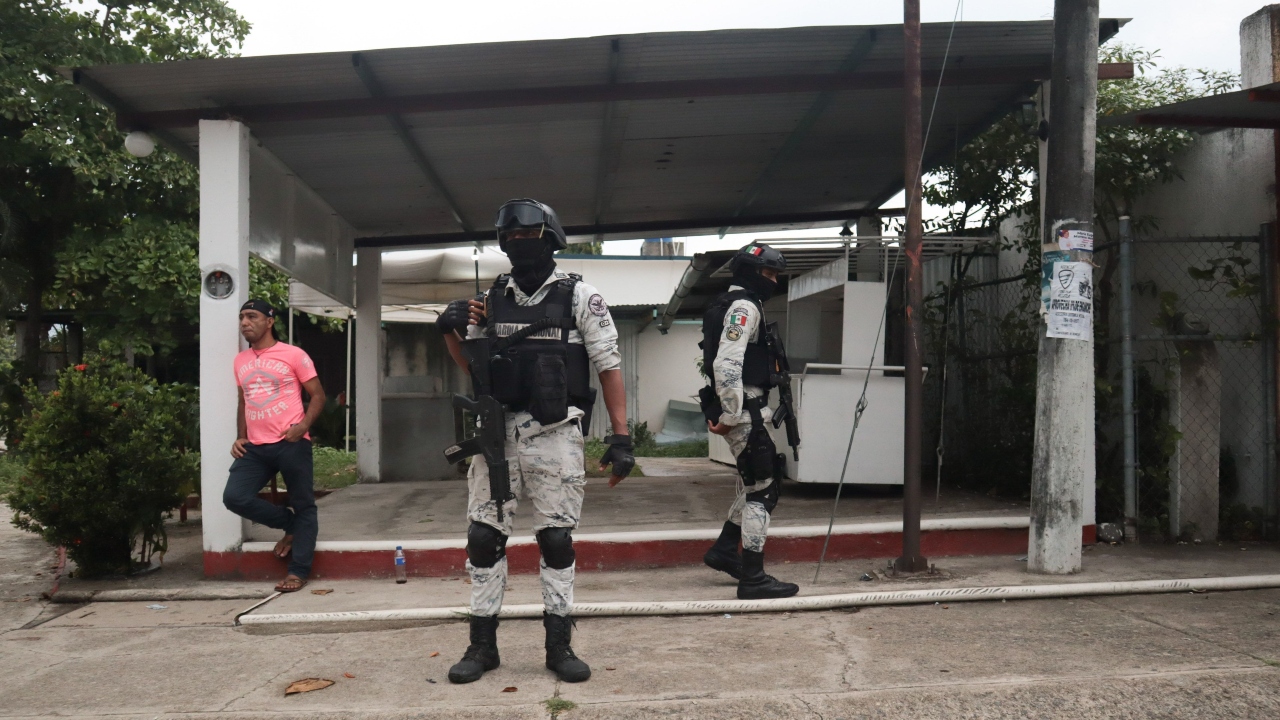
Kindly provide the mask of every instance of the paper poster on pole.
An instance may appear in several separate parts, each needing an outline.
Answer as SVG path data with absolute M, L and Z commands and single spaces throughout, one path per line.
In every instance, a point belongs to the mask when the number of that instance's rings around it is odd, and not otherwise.
M 1092 297 L 1093 293 L 1092 266 L 1089 262 L 1053 262 L 1050 280 L 1050 295 L 1047 318 L 1048 326 L 1047 337 L 1088 340 L 1092 338 Z
M 1054 264 L 1058 262 L 1066 262 L 1071 259 L 1068 252 L 1054 250 L 1044 250 L 1042 255 L 1041 300 L 1040 316 L 1047 316 L 1051 298 L 1052 279 Z
M 1059 248 L 1064 251 L 1078 250 L 1083 251 L 1092 252 L 1094 248 L 1094 237 L 1093 232 L 1089 231 L 1074 229 L 1060 228 L 1057 232 L 1057 239 Z

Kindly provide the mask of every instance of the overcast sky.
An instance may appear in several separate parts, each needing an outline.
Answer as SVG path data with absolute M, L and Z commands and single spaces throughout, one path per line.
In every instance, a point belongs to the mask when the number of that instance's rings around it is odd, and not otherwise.
M 242 53 L 249 55 L 360 50 L 378 48 L 591 36 L 666 31 L 788 27 L 834 24 L 894 24 L 902 21 L 901 5 L 893 0 L 644 0 L 640 2 L 610 2 L 606 0 L 359 0 L 229 0 L 229 4 L 254 25 Z M 1116 39 L 1161 51 L 1162 64 L 1239 72 L 1239 21 L 1265 5 L 1265 0 L 1101 0 L 1101 16 L 1133 18 Z M 950 22 L 958 10 L 961 20 L 1031 20 L 1052 18 L 1053 0 L 922 0 L 923 22 Z M 637 242 L 610 243 L 609 252 L 634 252 Z M 727 243 L 700 240 L 686 250 L 701 250 Z

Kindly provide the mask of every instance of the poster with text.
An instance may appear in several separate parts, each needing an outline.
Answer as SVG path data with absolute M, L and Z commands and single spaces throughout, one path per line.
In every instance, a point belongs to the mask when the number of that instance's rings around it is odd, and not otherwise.
M 1050 280 L 1050 296 L 1047 317 L 1048 324 L 1047 337 L 1089 340 L 1092 336 L 1092 304 L 1093 298 L 1092 265 L 1087 262 L 1060 262 L 1053 262 Z

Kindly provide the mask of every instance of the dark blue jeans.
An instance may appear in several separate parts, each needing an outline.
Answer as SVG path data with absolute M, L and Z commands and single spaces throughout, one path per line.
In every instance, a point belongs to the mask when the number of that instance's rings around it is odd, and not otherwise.
M 281 530 L 293 536 L 288 572 L 304 579 L 309 578 L 318 530 L 318 511 L 315 503 L 312 449 L 311 441 L 304 439 L 296 442 L 281 441 L 269 444 L 245 444 L 246 454 L 233 462 L 223 498 L 224 505 L 233 512 L 258 524 Z M 259 493 L 278 471 L 282 476 L 287 490 L 288 508 L 280 507 L 258 497 Z

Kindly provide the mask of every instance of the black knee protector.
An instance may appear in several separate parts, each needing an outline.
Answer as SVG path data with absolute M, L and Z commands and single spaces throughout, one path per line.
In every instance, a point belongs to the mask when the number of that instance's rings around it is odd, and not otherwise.
M 746 495 L 747 502 L 757 502 L 764 506 L 766 512 L 772 513 L 778 502 L 780 494 L 780 482 L 775 481 L 763 490 L 752 492 Z
M 570 567 L 575 561 L 576 555 L 572 545 L 571 528 L 551 527 L 538 531 L 536 535 L 542 557 L 548 567 L 559 570 Z
M 467 535 L 467 552 L 469 560 L 474 567 L 485 568 L 493 567 L 497 562 L 505 556 L 505 545 L 508 537 L 495 528 L 484 523 L 472 522 L 469 527 Z

